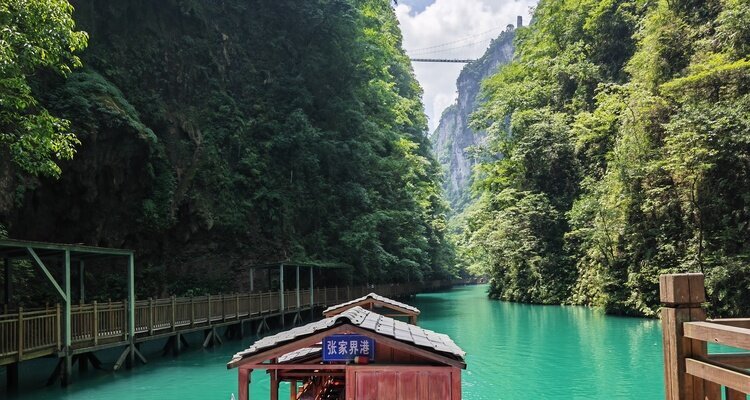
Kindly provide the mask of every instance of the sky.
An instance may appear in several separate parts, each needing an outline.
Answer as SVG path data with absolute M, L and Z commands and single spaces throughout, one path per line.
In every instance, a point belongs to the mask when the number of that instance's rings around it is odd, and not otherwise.
M 426 58 L 449 58 L 476 59 L 484 53 L 491 39 L 498 36 L 509 23 L 515 25 L 517 16 L 522 16 L 525 26 L 530 20 L 531 7 L 536 6 L 537 0 L 398 0 L 398 4 L 395 8 L 402 30 L 404 47 L 410 56 Z M 449 63 L 414 63 L 415 73 L 424 90 L 423 100 L 429 121 L 430 133 L 437 127 L 442 111 L 456 101 L 456 80 L 464 65 Z

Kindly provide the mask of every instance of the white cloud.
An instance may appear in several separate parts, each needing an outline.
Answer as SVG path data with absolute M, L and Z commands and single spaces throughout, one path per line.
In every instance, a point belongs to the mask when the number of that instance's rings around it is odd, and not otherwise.
M 409 5 L 400 2 L 396 9 L 404 39 L 404 47 L 411 56 L 424 56 L 424 58 L 478 58 L 483 54 L 491 38 L 497 36 L 509 24 L 516 24 L 516 16 L 522 16 L 526 25 L 530 20 L 530 7 L 536 6 L 537 0 L 436 0 L 421 12 L 415 14 Z M 436 128 L 442 111 L 456 100 L 456 89 L 455 82 L 464 64 L 426 63 L 414 63 L 415 73 L 425 92 L 423 101 L 429 120 L 430 132 Z

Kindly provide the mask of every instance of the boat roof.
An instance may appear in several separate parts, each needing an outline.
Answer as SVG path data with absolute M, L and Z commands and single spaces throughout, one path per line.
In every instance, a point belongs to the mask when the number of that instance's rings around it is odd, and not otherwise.
M 448 335 L 439 333 L 387 317 L 360 307 L 356 306 L 336 315 L 260 339 L 248 348 L 235 354 L 227 365 L 230 369 L 241 364 L 243 359 L 260 354 L 301 339 L 344 325 L 352 325 L 367 331 L 394 339 L 400 342 L 422 349 L 449 359 L 458 361 L 463 364 L 465 353 Z M 287 361 L 304 357 L 314 352 L 316 348 L 306 346 L 283 355 L 279 360 L 283 359 Z
M 420 314 L 420 310 L 417 308 L 407 304 L 373 293 L 369 293 L 369 294 L 340 304 L 329 307 L 322 312 L 326 315 L 337 310 L 348 307 L 352 305 L 364 302 L 371 300 L 402 309 L 416 315 Z

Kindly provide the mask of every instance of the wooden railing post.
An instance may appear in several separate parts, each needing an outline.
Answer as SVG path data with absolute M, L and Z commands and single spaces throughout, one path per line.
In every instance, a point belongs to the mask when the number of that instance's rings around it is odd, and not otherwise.
M 18 337 L 17 336 L 18 344 L 18 352 L 17 357 L 18 363 L 22 361 L 24 342 L 24 330 L 23 311 L 23 307 L 19 306 L 18 311 L 18 327 L 17 331 Z
M 226 319 L 226 312 L 225 301 L 225 297 L 222 292 L 222 294 L 220 294 L 221 310 L 222 321 L 225 321 Z
M 153 335 L 154 308 L 153 304 L 153 300 L 150 296 L 148 299 L 148 314 L 149 312 L 148 323 L 149 335 Z
M 127 300 L 123 300 L 122 303 L 123 317 L 122 324 L 121 328 L 123 336 L 123 340 L 127 340 L 128 338 L 128 316 L 127 312 L 128 308 L 128 304 Z
M 172 294 L 171 299 L 171 327 L 172 331 L 176 331 L 176 296 Z
M 94 346 L 98 344 L 99 319 L 98 312 L 98 306 L 97 301 L 93 301 L 92 306 L 93 304 L 93 330 L 92 334 L 93 336 Z
M 208 312 L 207 319 L 207 324 L 210 325 L 211 321 L 211 295 L 209 294 L 207 294 L 207 314 Z
M 56 306 L 56 327 L 57 351 L 61 350 L 62 346 L 61 327 L 62 322 L 61 321 L 61 307 L 59 303 L 57 303 Z
M 247 313 L 248 319 L 252 314 L 253 316 L 253 294 L 251 293 L 247 295 Z
M 688 339 L 683 336 L 683 323 L 691 321 L 702 321 L 706 320 L 706 312 L 700 307 L 705 300 L 704 275 L 699 273 L 690 273 L 686 274 L 672 274 L 660 276 L 660 300 L 663 305 L 661 313 L 663 332 L 663 340 L 666 400 L 679 400 L 713 398 L 720 399 L 720 387 L 716 384 L 685 374 L 685 358 L 690 357 L 705 357 L 707 353 L 707 347 L 705 342 Z
M 195 316 L 194 297 L 192 296 L 190 297 L 191 315 L 191 320 L 190 325 L 191 327 L 194 326 L 195 322 Z

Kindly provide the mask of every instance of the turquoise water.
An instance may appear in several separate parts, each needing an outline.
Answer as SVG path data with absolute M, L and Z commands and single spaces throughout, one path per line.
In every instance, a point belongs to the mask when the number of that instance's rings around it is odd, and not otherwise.
M 663 399 L 661 332 L 659 321 L 606 316 L 599 312 L 581 307 L 537 306 L 498 302 L 486 299 L 486 286 L 460 287 L 447 292 L 420 295 L 408 301 L 422 310 L 419 323 L 424 327 L 450 335 L 467 353 L 468 368 L 463 375 L 463 393 L 466 400 L 500 399 Z M 191 350 L 178 357 L 161 357 L 158 342 L 145 349 L 150 362 L 131 371 L 109 372 L 91 372 L 74 376 L 74 384 L 65 390 L 58 387 L 34 389 L 52 371 L 48 361 L 23 364 L 21 373 L 24 378 L 22 394 L 16 399 L 229 399 L 232 392 L 236 392 L 237 375 L 235 370 L 227 371 L 224 366 L 234 352 L 249 346 L 251 338 L 241 341 L 227 342 L 213 350 Z M 264 373 L 253 372 L 250 398 L 268 399 L 268 380 Z M 113 363 L 118 354 L 114 352 L 100 355 L 104 362 Z M 200 336 L 189 338 L 193 349 L 200 347 Z M 287 392 L 282 390 L 281 398 L 288 398 Z
M 422 312 L 419 322 L 421 326 L 450 335 L 467 353 L 468 368 L 463 375 L 463 391 L 465 399 L 663 399 L 663 366 L 660 322 L 656 320 L 614 317 L 584 307 L 527 305 L 487 300 L 485 286 L 474 286 L 455 289 L 446 293 L 420 295 L 414 303 Z

